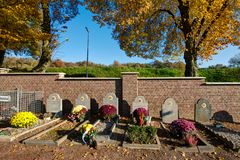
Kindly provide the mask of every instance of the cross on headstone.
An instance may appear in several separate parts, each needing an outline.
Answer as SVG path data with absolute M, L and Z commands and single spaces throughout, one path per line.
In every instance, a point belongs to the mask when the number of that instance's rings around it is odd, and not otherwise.
M 148 112 L 148 103 L 144 97 L 142 96 L 137 96 L 133 102 L 130 113 L 133 114 L 134 111 L 139 108 L 145 108 Z
M 195 108 L 195 121 L 200 122 L 201 122 L 205 123 L 210 121 L 211 117 L 211 106 L 207 100 L 201 98 L 201 99 L 198 100 Z
M 60 94 L 54 93 L 50 95 L 49 96 L 47 100 L 46 111 L 46 112 L 55 113 L 61 112 L 62 110 L 62 100 L 59 95 Z
M 116 107 L 117 113 L 118 114 L 119 114 L 118 109 L 118 105 L 119 107 L 118 103 L 118 99 L 114 93 L 108 93 L 103 99 L 103 105 L 112 105 Z
M 90 99 L 88 95 L 84 93 L 80 93 L 82 94 L 79 94 L 76 100 L 76 106 L 81 105 L 85 107 L 89 110 L 90 110 Z
M 162 107 L 162 121 L 165 123 L 171 123 L 173 121 L 178 119 L 178 106 L 173 98 L 167 98 L 164 103 Z

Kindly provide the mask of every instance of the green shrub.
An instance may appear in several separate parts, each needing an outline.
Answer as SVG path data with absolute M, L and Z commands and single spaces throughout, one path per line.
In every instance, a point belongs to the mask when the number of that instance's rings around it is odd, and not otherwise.
M 157 134 L 157 129 L 151 126 L 147 126 L 141 127 L 142 126 L 137 126 L 133 125 L 135 126 L 129 126 L 127 130 L 127 136 L 132 143 L 149 144 L 154 142 L 156 134 Z
M 37 122 L 38 118 L 31 112 L 20 112 L 16 114 L 11 118 L 10 123 L 13 126 L 19 128 L 25 128 L 29 127 L 33 125 Z

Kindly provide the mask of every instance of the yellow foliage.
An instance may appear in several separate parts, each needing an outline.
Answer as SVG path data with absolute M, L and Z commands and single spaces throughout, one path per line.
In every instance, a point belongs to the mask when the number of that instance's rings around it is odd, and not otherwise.
M 39 1 L 37 0 L 18 1 L 12 0 L 4 1 L 6 0 L 0 0 L 1 5 L 0 8 L 0 50 L 10 49 L 14 50 L 18 50 L 25 46 L 26 44 L 30 46 L 29 42 L 31 45 L 41 39 L 43 39 L 49 35 L 47 35 L 42 33 L 40 27 L 42 17 L 41 13 L 39 9 Z
M 240 24 L 239 15 L 240 1 L 234 0 L 173 0 L 169 1 L 163 0 L 113 0 L 107 2 L 103 0 L 85 0 L 85 4 L 89 10 L 96 14 L 101 20 L 101 24 L 110 24 L 115 26 L 113 33 L 115 39 L 119 40 L 121 48 L 126 51 L 128 55 L 133 56 L 150 57 L 159 56 L 161 51 L 165 54 L 179 53 L 180 55 L 187 51 L 188 53 L 195 54 L 201 58 L 208 59 L 220 49 L 223 49 L 230 44 L 240 45 L 240 40 L 239 36 L 240 32 Z M 188 42 L 189 47 L 185 46 Z

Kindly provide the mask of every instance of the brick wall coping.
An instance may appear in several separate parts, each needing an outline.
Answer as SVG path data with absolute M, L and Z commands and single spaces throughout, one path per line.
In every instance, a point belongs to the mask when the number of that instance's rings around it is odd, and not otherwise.
M 138 80 L 193 80 L 206 79 L 206 77 L 138 77 Z
M 44 73 L 42 72 L 28 72 L 24 73 L 0 73 L 0 76 L 10 75 L 11 76 L 20 76 L 25 75 L 29 76 L 34 75 L 44 75 L 48 76 L 55 75 L 59 75 L 59 78 L 61 78 L 65 76 L 65 73 L 51 72 Z
M 139 74 L 139 72 L 121 72 L 122 75 L 134 75 Z
M 122 78 L 108 77 L 87 77 L 89 78 L 83 77 L 61 77 L 63 78 L 59 78 L 59 80 L 119 80 Z
M 240 82 L 206 82 L 207 85 L 240 85 Z
M 8 75 L 59 75 L 59 74 L 63 75 L 61 74 L 65 75 L 65 73 L 60 73 L 62 72 L 58 73 L 60 72 L 45 72 L 47 73 L 41 72 L 24 72 L 26 73 L 22 72 L 23 73 L 19 72 L 17 73 L 1 73 L 0 75 L 5 75 L 3 74 Z

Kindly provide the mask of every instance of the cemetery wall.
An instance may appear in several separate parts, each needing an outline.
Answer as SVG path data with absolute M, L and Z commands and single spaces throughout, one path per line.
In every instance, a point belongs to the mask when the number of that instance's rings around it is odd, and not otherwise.
M 212 114 L 213 116 L 219 113 L 224 118 L 229 117 L 236 122 L 240 122 L 240 83 L 206 83 L 204 77 L 197 77 L 189 78 L 185 77 L 163 78 L 144 78 L 138 77 L 137 73 L 122 73 L 122 78 L 67 78 L 61 73 L 38 73 L 28 74 L 24 73 L 20 74 L 0 74 L 0 90 L 12 90 L 20 87 L 24 91 L 44 91 L 44 97 L 43 101 L 45 105 L 47 97 L 52 93 L 58 93 L 64 101 L 63 105 L 68 106 L 75 105 L 75 100 L 79 93 L 86 93 L 91 99 L 91 107 L 102 106 L 103 97 L 108 93 L 113 91 L 119 99 L 119 113 L 122 115 L 126 115 L 130 112 L 130 108 L 136 96 L 144 96 L 149 104 L 150 115 L 158 117 L 160 116 L 162 105 L 167 98 L 173 98 L 177 103 L 179 111 L 179 117 L 194 119 L 195 109 L 195 105 L 200 98 L 203 98 L 209 101 L 212 106 Z

